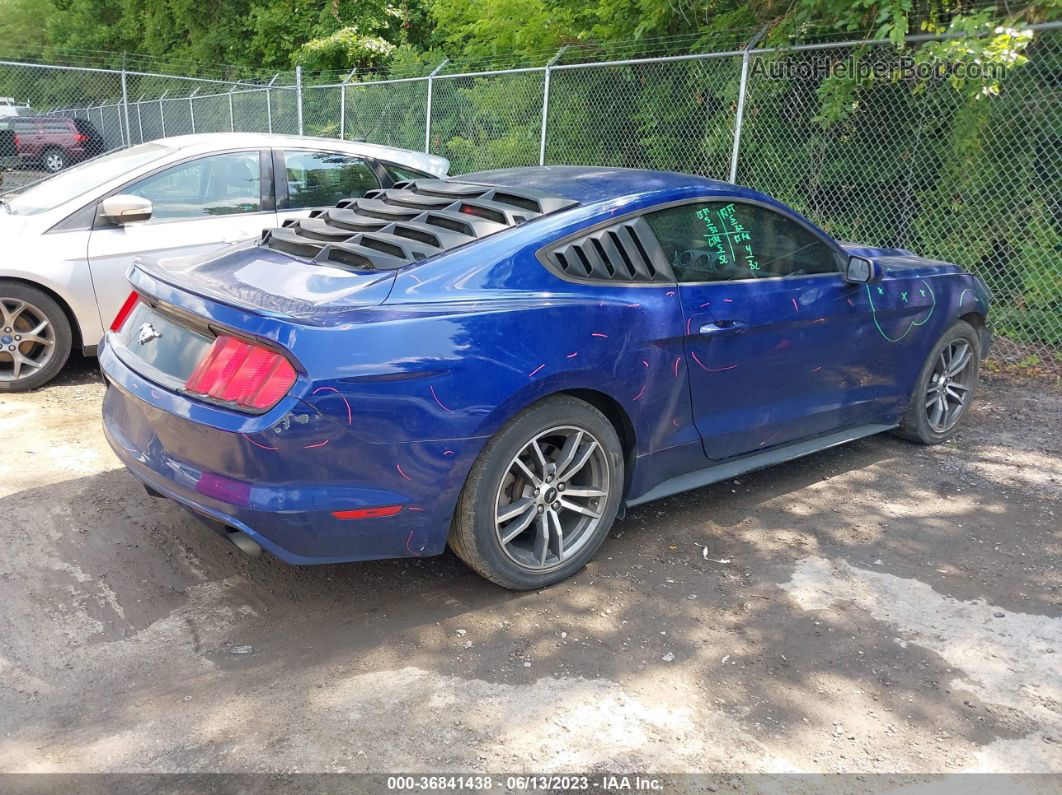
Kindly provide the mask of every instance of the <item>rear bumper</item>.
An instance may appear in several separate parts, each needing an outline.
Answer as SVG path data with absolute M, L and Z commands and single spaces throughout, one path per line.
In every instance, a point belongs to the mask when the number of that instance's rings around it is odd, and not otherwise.
M 173 403 L 183 397 L 165 392 L 127 367 L 106 345 L 99 358 L 108 383 L 103 409 L 104 434 L 122 463 L 148 488 L 211 520 L 244 532 L 275 557 L 292 564 L 316 564 L 438 554 L 444 550 L 453 508 L 475 449 L 450 443 L 368 445 L 300 401 L 278 421 L 261 430 L 242 432 L 225 431 L 188 418 Z M 335 518 L 333 512 L 401 504 L 402 510 L 394 516 L 351 520 Z M 452 452 L 443 457 L 440 447 Z

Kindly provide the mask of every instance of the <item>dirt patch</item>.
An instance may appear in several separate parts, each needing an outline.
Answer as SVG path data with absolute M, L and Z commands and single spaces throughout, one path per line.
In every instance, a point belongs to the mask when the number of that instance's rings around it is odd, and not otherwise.
M 943 772 L 974 770 L 1062 772 L 1062 522 L 1062 396 L 1054 384 L 988 376 L 971 417 L 953 443 L 928 450 L 883 435 L 637 509 L 619 522 L 594 563 L 570 581 L 540 593 L 510 594 L 473 575 L 453 557 L 305 568 L 241 556 L 170 503 L 150 498 L 118 464 L 101 436 L 98 414 L 103 387 L 91 361 L 84 361 L 43 391 L 0 398 L 0 601 L 0 771 L 569 771 L 573 770 Z

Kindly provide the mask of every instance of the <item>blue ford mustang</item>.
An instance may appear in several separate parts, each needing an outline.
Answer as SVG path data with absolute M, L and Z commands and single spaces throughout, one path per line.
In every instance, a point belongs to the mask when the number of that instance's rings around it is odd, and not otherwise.
M 134 291 L 116 319 L 100 356 L 108 387 L 103 410 L 107 437 L 125 465 L 156 495 L 174 499 L 250 553 L 264 549 L 293 564 L 441 554 L 447 544 L 475 570 L 507 588 L 538 588 L 570 576 L 590 559 L 623 509 L 885 430 L 928 445 L 946 439 L 968 410 L 987 342 L 988 293 L 980 280 L 954 265 L 920 258 L 907 251 L 841 244 L 766 194 L 680 173 L 547 166 L 493 171 L 444 180 L 415 180 L 322 209 L 207 261 L 138 262 L 129 272 Z

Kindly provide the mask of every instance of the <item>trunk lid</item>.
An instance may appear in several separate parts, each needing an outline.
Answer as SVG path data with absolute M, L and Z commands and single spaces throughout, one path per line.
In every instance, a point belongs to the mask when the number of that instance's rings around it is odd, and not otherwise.
M 201 256 L 177 258 L 141 258 L 134 261 L 134 267 L 153 278 L 194 295 L 261 315 L 291 319 L 309 324 L 326 323 L 330 318 L 358 307 L 379 305 L 388 299 L 397 271 L 389 270 L 353 272 L 323 263 L 315 263 L 295 258 L 250 241 L 237 245 L 206 261 Z

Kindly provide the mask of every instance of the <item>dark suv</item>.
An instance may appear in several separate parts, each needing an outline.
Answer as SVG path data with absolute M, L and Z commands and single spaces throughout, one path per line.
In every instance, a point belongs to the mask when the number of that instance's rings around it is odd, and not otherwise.
M 49 172 L 55 173 L 89 155 L 87 147 L 92 137 L 79 130 L 75 120 L 64 117 L 9 117 L 0 120 L 0 126 L 15 132 L 17 153 L 22 163 L 39 165 Z

